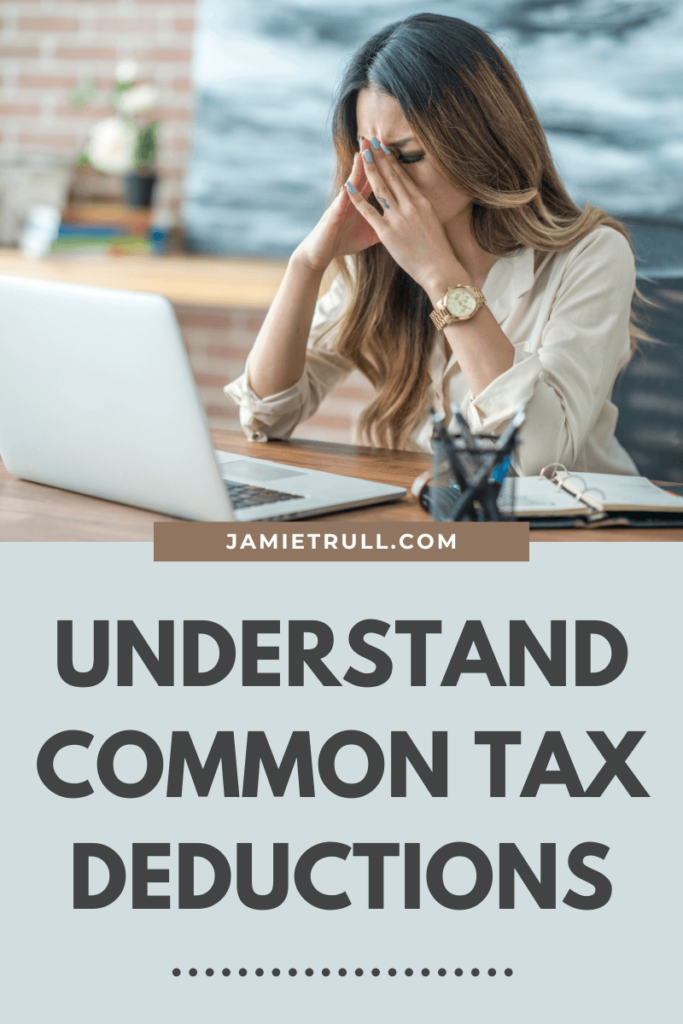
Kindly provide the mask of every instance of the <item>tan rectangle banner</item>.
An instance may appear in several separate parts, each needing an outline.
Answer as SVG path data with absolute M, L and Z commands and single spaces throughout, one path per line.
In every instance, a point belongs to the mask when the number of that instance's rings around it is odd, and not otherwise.
M 312 520 L 296 523 L 155 522 L 154 527 L 154 561 L 298 562 L 399 561 L 529 561 L 529 523 L 371 523 L 329 524 Z

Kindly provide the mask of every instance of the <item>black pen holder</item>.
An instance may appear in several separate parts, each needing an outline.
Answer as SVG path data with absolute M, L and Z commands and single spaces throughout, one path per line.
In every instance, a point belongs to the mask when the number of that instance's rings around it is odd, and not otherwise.
M 514 519 L 515 479 L 510 467 L 517 441 L 516 432 L 501 449 L 499 437 L 492 435 L 472 435 L 468 438 L 443 432 L 442 437 L 433 439 L 432 476 L 423 498 L 433 520 L 442 522 L 465 521 L 508 521 Z

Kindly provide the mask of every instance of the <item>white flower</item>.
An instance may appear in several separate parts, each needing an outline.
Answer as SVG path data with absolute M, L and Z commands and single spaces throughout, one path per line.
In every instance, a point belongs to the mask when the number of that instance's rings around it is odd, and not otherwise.
M 92 165 L 97 169 L 106 173 L 124 173 L 133 169 L 136 144 L 138 133 L 134 126 L 114 116 L 100 121 L 92 128 L 86 154 Z
M 158 90 L 154 85 L 148 84 L 142 84 L 126 90 L 119 93 L 116 99 L 116 103 L 117 109 L 127 116 L 133 116 L 144 112 L 153 108 L 156 104 L 158 100 Z
M 121 60 L 116 64 L 115 75 L 116 81 L 122 85 L 133 83 L 137 79 L 139 72 L 139 68 L 136 61 L 130 58 Z

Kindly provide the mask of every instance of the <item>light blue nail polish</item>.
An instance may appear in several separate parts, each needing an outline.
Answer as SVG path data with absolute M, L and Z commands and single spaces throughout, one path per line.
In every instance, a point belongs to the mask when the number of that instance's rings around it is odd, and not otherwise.
M 371 153 L 369 149 L 364 151 L 364 157 L 367 163 L 371 163 L 373 162 L 373 158 Z
M 391 150 L 382 144 L 382 148 L 385 154 L 387 155 L 391 155 Z
M 378 139 L 376 137 L 372 137 L 371 141 L 372 147 L 376 150 L 380 149 L 380 144 Z
M 357 193 L 357 189 L 349 182 L 351 181 L 347 181 L 346 186 L 351 193 L 355 195 Z

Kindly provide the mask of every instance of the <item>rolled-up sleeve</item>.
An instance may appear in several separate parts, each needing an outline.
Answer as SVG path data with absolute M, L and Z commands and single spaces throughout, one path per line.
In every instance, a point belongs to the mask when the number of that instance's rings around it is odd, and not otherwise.
M 249 358 L 242 375 L 225 387 L 224 392 L 240 407 L 240 423 L 250 440 L 263 441 L 288 438 L 299 423 L 313 415 L 325 396 L 348 376 L 353 367 L 334 350 L 338 326 L 347 301 L 347 291 L 342 277 L 338 274 L 327 293 L 316 304 L 308 341 L 305 368 L 299 380 L 288 389 L 261 399 L 249 386 Z
M 629 318 L 635 283 L 634 259 L 628 241 L 614 229 L 601 228 L 588 237 L 583 248 L 573 251 L 565 266 L 544 323 L 530 350 L 525 347 L 516 347 L 513 366 L 497 378 L 475 398 L 470 397 L 466 412 L 471 429 L 477 433 L 501 433 L 521 402 L 527 407 L 517 457 L 518 471 L 523 475 L 537 475 L 543 467 L 557 461 L 571 468 L 584 445 L 610 395 L 615 377 L 630 355 Z

